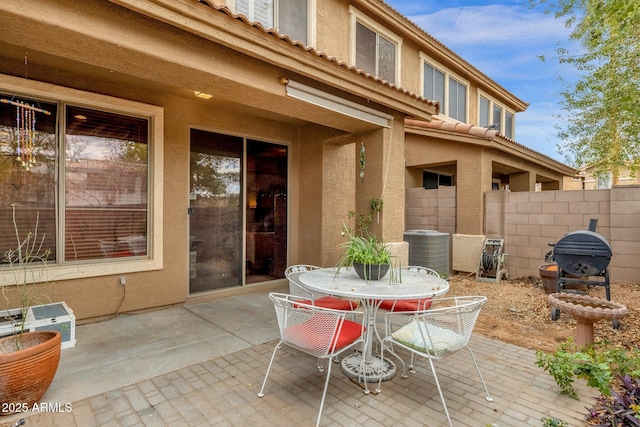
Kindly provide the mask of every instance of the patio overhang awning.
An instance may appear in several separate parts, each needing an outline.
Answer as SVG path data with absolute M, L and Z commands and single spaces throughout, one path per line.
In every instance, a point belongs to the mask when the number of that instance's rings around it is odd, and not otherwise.
M 349 117 L 358 119 L 369 123 L 387 128 L 390 128 L 393 116 L 348 100 L 314 88 L 292 80 L 282 79 L 286 87 L 287 96 L 306 102 Z

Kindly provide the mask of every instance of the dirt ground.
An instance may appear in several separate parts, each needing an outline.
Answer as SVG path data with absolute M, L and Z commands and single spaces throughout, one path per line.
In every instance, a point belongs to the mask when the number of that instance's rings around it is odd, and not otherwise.
M 551 321 L 551 307 L 539 277 L 528 277 L 509 280 L 503 280 L 499 283 L 481 282 L 475 281 L 475 276 L 457 276 L 449 277 L 450 290 L 446 296 L 469 295 L 484 295 L 489 298 L 483 307 L 474 331 L 484 336 L 497 339 L 527 348 L 552 352 L 556 350 L 557 344 L 566 341 L 570 336 L 575 338 L 576 322 L 567 313 L 562 313 L 557 321 Z M 629 314 L 620 320 L 618 329 L 613 329 L 611 321 L 599 321 L 594 326 L 595 341 L 605 339 L 615 345 L 619 345 L 625 348 L 640 348 L 640 284 L 624 285 L 611 283 L 611 300 L 627 306 Z M 589 295 L 605 298 L 605 288 L 601 286 L 593 286 L 586 290 Z

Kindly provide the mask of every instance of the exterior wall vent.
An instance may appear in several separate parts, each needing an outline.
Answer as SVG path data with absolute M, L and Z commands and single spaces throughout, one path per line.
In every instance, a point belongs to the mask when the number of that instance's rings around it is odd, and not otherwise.
M 476 272 L 478 269 L 485 240 L 485 235 L 474 235 L 454 234 L 452 240 L 452 270 L 458 272 Z
M 450 272 L 449 241 L 449 234 L 440 232 L 433 230 L 409 230 L 404 233 L 404 241 L 409 242 L 409 260 L 408 264 L 412 266 L 421 266 L 430 268 L 444 276 L 448 276 Z

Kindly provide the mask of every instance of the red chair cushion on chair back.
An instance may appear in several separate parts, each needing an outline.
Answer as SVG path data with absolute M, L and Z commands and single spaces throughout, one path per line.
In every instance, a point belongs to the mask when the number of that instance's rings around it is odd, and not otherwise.
M 391 311 L 396 312 L 412 311 L 425 310 L 430 309 L 431 305 L 431 298 L 425 298 L 423 299 L 399 300 L 383 300 L 381 304 L 380 303 L 380 308 Z

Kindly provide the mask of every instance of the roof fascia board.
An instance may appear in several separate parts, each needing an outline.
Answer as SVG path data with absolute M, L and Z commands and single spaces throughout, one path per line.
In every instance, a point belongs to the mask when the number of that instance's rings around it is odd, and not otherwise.
M 313 80 L 362 98 L 363 93 L 367 93 L 367 101 L 376 103 L 389 109 L 426 120 L 431 120 L 431 115 L 437 114 L 437 105 L 417 95 L 358 73 L 355 68 L 349 67 L 333 58 L 319 55 L 303 47 L 284 40 L 264 30 L 248 24 L 226 13 L 194 1 L 158 0 L 110 0 L 114 3 L 145 16 L 163 22 L 252 57 L 304 76 L 311 76 Z
M 364 12 L 369 13 L 382 23 L 387 23 L 393 27 L 393 31 L 411 40 L 420 47 L 425 47 L 427 54 L 434 54 L 434 59 L 455 65 L 452 69 L 458 73 L 469 76 L 469 80 L 474 80 L 479 86 L 505 100 L 504 102 L 511 103 L 516 111 L 525 111 L 529 104 L 517 97 L 443 44 L 434 37 L 419 27 L 403 15 L 382 1 L 368 0 L 354 0 L 351 2 Z

